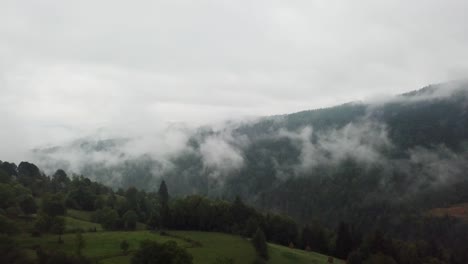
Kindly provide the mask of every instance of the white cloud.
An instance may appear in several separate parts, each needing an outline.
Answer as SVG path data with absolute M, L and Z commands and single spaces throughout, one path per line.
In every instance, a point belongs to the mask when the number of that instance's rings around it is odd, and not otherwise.
M 172 1 L 47 1 L 4 0 L 0 4 L 0 113 L 10 119 L 1 133 L 1 158 L 17 159 L 20 151 L 40 144 L 78 137 L 103 127 L 127 134 L 158 129 L 174 122 L 205 123 L 230 118 L 287 113 L 361 99 L 376 93 L 398 93 L 418 88 L 430 83 L 466 77 L 468 63 L 466 11 L 468 7 L 467 1 L 393 1 L 384 3 L 368 0 L 356 2 L 334 0 L 330 1 Z
M 380 124 L 362 121 L 355 123 L 350 123 L 341 128 L 322 131 L 314 132 L 312 127 L 308 126 L 296 132 L 281 130 L 279 132 L 279 136 L 289 138 L 299 143 L 301 151 L 299 169 L 302 170 L 307 170 L 319 165 L 336 164 L 347 158 L 352 158 L 358 161 L 370 164 L 374 163 L 385 162 L 383 158 L 382 151 L 391 147 L 392 143 L 388 137 L 386 127 Z
M 216 135 L 218 136 L 211 136 L 205 139 L 203 143 L 200 146 L 200 152 L 202 156 L 204 166 L 209 169 L 213 169 L 221 174 L 240 169 L 243 166 L 244 160 L 241 154 L 241 151 L 221 137 L 222 136 Z

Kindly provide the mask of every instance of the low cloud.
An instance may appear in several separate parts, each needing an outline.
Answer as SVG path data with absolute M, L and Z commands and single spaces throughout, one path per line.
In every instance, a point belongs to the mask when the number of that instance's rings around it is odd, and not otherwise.
M 296 132 L 281 130 L 279 132 L 279 136 L 289 138 L 299 143 L 301 151 L 300 158 L 301 162 L 299 166 L 300 170 L 306 170 L 321 165 L 337 164 L 347 158 L 351 158 L 364 163 L 374 163 L 379 162 L 383 159 L 382 151 L 392 146 L 385 126 L 381 124 L 369 122 L 360 122 L 358 123 L 350 123 L 341 128 L 315 132 L 311 126 L 307 126 Z
M 243 166 L 244 160 L 241 154 L 241 151 L 220 137 L 215 136 L 213 137 L 208 137 L 200 146 L 200 152 L 202 156 L 204 166 L 207 168 L 218 170 L 222 172 L 229 172 L 233 170 L 238 170 Z
M 416 169 L 416 173 L 425 176 L 421 179 L 427 179 L 427 182 L 431 182 L 431 184 L 442 184 L 451 183 L 462 178 L 468 170 L 468 157 L 466 153 L 456 153 L 442 145 L 431 148 L 418 147 L 410 150 L 409 151 L 410 158 L 409 159 L 410 164 Z

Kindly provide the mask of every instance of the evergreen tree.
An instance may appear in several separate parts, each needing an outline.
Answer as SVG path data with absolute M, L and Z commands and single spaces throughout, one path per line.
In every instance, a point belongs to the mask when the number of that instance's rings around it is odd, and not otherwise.
M 169 210 L 169 204 L 168 206 L 169 200 L 169 196 L 167 187 L 165 181 L 163 180 L 160 185 L 158 192 L 159 199 L 160 203 L 160 217 L 161 221 L 160 226 L 162 228 L 167 228 L 169 224 L 170 219 Z
M 252 243 L 256 251 L 258 256 L 265 260 L 268 260 L 269 256 L 268 251 L 268 247 L 266 241 L 265 235 L 263 231 L 259 228 L 256 232 L 253 238 L 252 239 Z
M 343 222 L 340 222 L 337 233 L 335 252 L 336 256 L 343 259 L 347 259 L 348 256 L 352 249 L 352 239 L 349 228 L 347 224 Z

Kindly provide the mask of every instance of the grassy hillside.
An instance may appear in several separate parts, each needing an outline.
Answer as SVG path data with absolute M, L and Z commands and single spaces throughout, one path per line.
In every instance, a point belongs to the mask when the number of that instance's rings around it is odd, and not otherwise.
M 131 232 L 96 232 L 86 233 L 83 235 L 86 242 L 86 246 L 84 250 L 84 255 L 88 256 L 102 263 L 130 263 L 131 252 L 137 249 L 140 241 L 147 239 L 163 242 L 171 240 L 175 241 L 180 245 L 188 249 L 194 258 L 194 263 L 199 264 L 207 264 L 214 263 L 219 258 L 234 260 L 234 263 L 249 263 L 254 259 L 255 255 L 253 248 L 248 240 L 237 236 L 219 233 L 198 232 L 190 231 L 172 231 L 169 236 L 161 236 L 160 234 L 147 231 L 135 231 Z M 271 258 L 269 262 L 274 264 L 303 263 L 327 263 L 327 257 L 320 254 L 298 250 L 276 245 L 270 244 L 269 247 Z M 63 236 L 64 244 L 57 244 L 57 235 L 48 235 L 40 237 L 33 237 L 26 235 L 19 237 L 19 242 L 22 247 L 30 250 L 31 255 L 35 254 L 32 250 L 35 245 L 62 250 L 73 255 L 75 248 L 75 234 L 67 234 Z M 120 242 L 124 239 L 128 241 L 130 246 L 128 255 L 123 255 L 119 247 Z M 335 264 L 343 262 L 335 260 Z

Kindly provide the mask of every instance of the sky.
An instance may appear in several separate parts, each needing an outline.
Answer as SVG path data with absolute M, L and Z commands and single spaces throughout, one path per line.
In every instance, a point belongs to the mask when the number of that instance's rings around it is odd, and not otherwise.
M 311 0 L 276 1 L 272 0 L 127 1 L 1 0 L 0 5 L 0 112 L 2 119 L 0 130 L 0 160 L 18 160 L 31 148 L 47 144 L 56 144 L 88 135 L 124 136 L 148 133 L 175 124 L 194 126 L 226 120 L 287 113 L 336 105 L 350 101 L 366 100 L 377 95 L 397 94 L 417 89 L 429 84 L 465 78 L 468 71 L 468 24 L 466 20 L 468 1 L 444 0 L 385 1 Z

